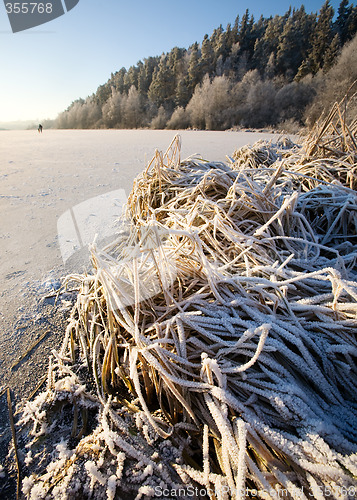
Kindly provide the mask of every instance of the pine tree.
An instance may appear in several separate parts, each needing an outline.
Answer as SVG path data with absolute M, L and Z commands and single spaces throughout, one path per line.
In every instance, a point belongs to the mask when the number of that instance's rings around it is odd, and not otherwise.
M 211 36 L 211 44 L 215 54 L 216 54 L 219 52 L 220 42 L 221 44 L 220 38 L 223 32 L 223 28 L 221 24 L 217 29 L 214 30 Z
M 316 74 L 324 65 L 325 55 L 331 44 L 333 38 L 332 21 L 334 13 L 334 9 L 330 5 L 328 0 L 322 5 L 315 28 L 313 31 L 311 39 L 311 50 L 307 58 L 305 67 L 309 67 L 311 74 Z
M 334 26 L 339 38 L 341 45 L 343 45 L 348 40 L 349 36 L 349 25 L 351 18 L 352 8 L 349 4 L 349 0 L 342 0 L 339 6 L 338 11 L 338 15 L 336 20 Z
M 175 80 L 173 72 L 171 68 L 168 63 L 168 58 L 166 55 L 162 54 L 159 65 L 156 68 L 154 72 L 152 81 L 148 92 L 148 96 L 151 101 L 155 103 L 158 107 L 162 105 L 169 107 L 173 106 L 175 94 Z
M 248 42 L 250 35 L 250 31 L 251 27 L 249 19 L 250 15 L 249 16 L 249 11 L 247 8 L 246 10 L 242 18 L 242 19 L 238 35 L 238 41 L 240 45 L 240 49 L 242 53 L 248 49 L 249 42 Z
M 211 76 L 213 72 L 215 67 L 215 55 L 212 47 L 211 42 L 207 34 L 206 34 L 202 43 L 201 50 L 201 56 L 199 64 L 200 64 L 200 69 L 203 75 L 207 73 Z
M 107 85 L 102 85 L 98 87 L 96 94 L 96 99 L 98 103 L 102 106 L 107 100 L 110 97 L 111 93 L 111 87 Z
M 148 91 L 152 82 L 154 70 L 158 66 L 160 58 L 158 57 L 149 57 L 144 59 L 144 67 L 142 76 L 138 80 L 138 87 L 139 91 L 142 95 L 147 96 Z
M 124 93 L 128 93 L 130 88 L 133 86 L 136 88 L 138 87 L 138 82 L 139 68 L 136 66 L 130 66 L 129 70 L 125 73 L 124 78 Z
M 310 46 L 309 40 L 311 39 L 315 18 L 314 20 L 314 16 L 307 15 L 303 6 L 298 10 L 293 12 L 291 17 L 286 22 L 279 38 L 279 43 L 276 58 L 277 69 L 279 73 L 284 74 L 289 80 L 293 79 L 306 56 L 307 56 Z
M 263 37 L 267 28 L 268 22 L 268 20 L 266 19 L 261 15 L 257 23 L 254 23 L 252 27 L 251 39 L 251 43 L 255 42 L 254 43 L 254 47 L 257 41 Z
M 113 86 L 118 92 L 123 93 L 124 91 L 124 77 L 126 73 L 126 68 L 122 67 L 119 71 L 114 74 L 112 78 L 112 82 L 110 86 Z
M 274 53 L 272 52 L 269 57 L 268 61 L 266 65 L 264 73 L 264 77 L 267 79 L 273 79 L 276 75 L 277 64 L 276 63 L 276 57 Z
M 336 59 L 336 58 L 340 51 L 340 41 L 339 36 L 340 35 L 336 34 L 333 39 L 331 44 L 326 51 L 325 56 L 324 54 L 323 68 L 324 72 L 328 71 L 333 65 Z
M 188 103 L 192 95 L 192 93 L 190 90 L 187 77 L 180 79 L 177 84 L 175 94 L 175 105 L 179 107 L 185 107 Z
M 147 95 L 147 90 L 148 92 L 149 85 L 147 85 L 145 66 L 143 62 L 139 60 L 138 65 L 138 87 L 137 87 L 140 94 L 144 96 Z
M 231 33 L 231 47 L 235 44 L 239 42 L 239 31 L 240 19 L 239 15 L 238 15 L 235 20 Z
M 284 28 L 284 18 L 281 16 L 275 16 L 274 18 L 270 18 L 267 23 L 266 30 L 265 28 L 264 36 L 256 40 L 254 47 L 253 60 L 253 66 L 261 71 L 265 68 L 272 53 L 276 56 L 280 39 Z
M 201 80 L 201 73 L 199 63 L 200 56 L 198 43 L 196 42 L 190 47 L 189 52 L 188 76 L 187 82 L 191 93 L 192 94 L 196 86 Z
M 232 46 L 238 42 L 238 36 L 239 20 L 239 16 L 237 16 L 232 28 L 231 24 L 230 23 L 227 27 L 227 30 L 229 26 L 229 33 L 228 40 L 227 40 L 230 50 L 232 49 Z
M 347 39 L 350 40 L 352 39 L 357 32 L 357 5 L 353 7 L 352 8 L 351 13 L 349 17 L 348 26 L 348 34 Z
M 215 56 L 216 60 L 221 56 L 224 62 L 226 60 L 229 55 L 230 51 L 230 47 L 228 42 L 230 37 L 230 25 L 229 27 L 229 32 L 225 31 L 222 31 L 219 36 L 217 42 L 215 50 Z

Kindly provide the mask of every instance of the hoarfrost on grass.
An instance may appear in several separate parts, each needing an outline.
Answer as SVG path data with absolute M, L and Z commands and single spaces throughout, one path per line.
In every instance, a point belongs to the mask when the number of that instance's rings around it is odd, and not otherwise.
M 342 155 L 350 148 L 340 167 L 334 158 L 319 161 L 321 133 L 300 148 L 277 148 L 268 165 L 259 163 L 272 144 L 236 152 L 233 165 L 204 162 L 196 158 L 180 162 L 178 141 L 174 141 L 164 156 L 158 153 L 145 171 L 137 180 L 128 202 L 127 215 L 132 221 L 128 235 L 103 249 L 92 248 L 93 274 L 79 279 L 81 289 L 72 313 L 63 346 L 52 369 L 52 384 L 47 393 L 25 409 L 22 423 L 34 421 L 33 440 L 45 433 L 48 410 L 56 401 L 67 401 L 85 411 L 88 398 L 99 413 L 98 426 L 87 436 L 75 429 L 79 437 L 72 456 L 63 443 L 57 446 L 57 461 L 66 460 L 73 475 L 65 487 L 70 488 L 84 471 L 90 481 L 85 487 L 91 495 L 102 493 L 111 498 L 120 490 L 131 492 L 138 498 L 154 496 L 155 487 L 177 487 L 190 485 L 215 486 L 218 498 L 230 498 L 230 492 L 256 488 L 264 499 L 286 490 L 291 496 L 300 490 L 317 499 L 325 488 L 336 492 L 354 483 L 357 442 L 353 400 L 356 395 L 356 314 L 357 284 L 354 266 L 357 225 L 356 162 L 353 140 L 335 154 Z M 70 364 L 87 359 L 98 393 L 90 395 Z M 164 284 L 159 294 L 141 297 L 139 277 L 145 275 L 146 282 L 152 277 Z M 159 239 L 164 229 L 165 239 L 154 259 L 144 244 L 148 228 Z M 123 275 L 113 270 L 125 255 L 125 288 L 134 300 L 123 307 Z M 48 480 L 43 474 L 33 486 L 27 479 L 27 495 L 39 492 Z M 176 280 L 167 282 L 166 262 L 175 261 Z M 335 122 L 332 134 L 341 130 Z M 346 141 L 342 133 L 334 141 Z

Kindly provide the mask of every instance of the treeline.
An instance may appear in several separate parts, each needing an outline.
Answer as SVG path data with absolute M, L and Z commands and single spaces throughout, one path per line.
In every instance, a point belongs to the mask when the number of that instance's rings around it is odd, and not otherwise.
M 347 0 L 342 0 L 336 14 L 327 0 L 317 14 L 307 13 L 303 6 L 297 10 L 289 9 L 285 15 L 266 18 L 262 16 L 256 21 L 247 9 L 241 20 L 238 16 L 233 25 L 228 24 L 225 30 L 221 25 L 210 36 L 206 35 L 200 44 L 196 42 L 187 49 L 175 47 L 168 53 L 144 59 L 128 69 L 122 68 L 111 76 L 107 83 L 98 87 L 96 93 L 86 99 L 75 100 L 55 121 L 55 128 L 135 128 L 142 127 L 179 129 L 190 127 L 221 130 L 233 127 L 299 126 L 321 110 L 327 98 L 335 99 L 338 92 L 343 93 L 357 76 L 357 65 L 356 56 L 357 8 Z M 348 74 L 336 75 L 336 69 L 342 57 Z M 339 84 L 327 92 L 329 78 L 337 78 Z

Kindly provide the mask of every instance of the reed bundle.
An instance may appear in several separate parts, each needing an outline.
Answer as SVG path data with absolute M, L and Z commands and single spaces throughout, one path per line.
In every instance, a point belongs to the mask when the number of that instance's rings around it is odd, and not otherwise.
M 235 152 L 233 164 L 213 163 L 194 157 L 181 162 L 177 137 L 164 155 L 157 153 L 145 171 L 136 180 L 127 205 L 124 224 L 118 238 L 104 249 L 92 248 L 93 273 L 87 276 L 72 276 L 81 286 L 56 366 L 52 367 L 48 391 L 38 403 L 50 405 L 54 392 L 63 390 L 64 379 L 76 404 L 87 399 L 78 381 L 86 370 L 92 374 L 97 392 L 91 403 L 101 408 L 101 426 L 96 436 L 83 437 L 66 463 L 71 468 L 87 453 L 86 471 L 105 497 L 113 498 L 120 478 L 109 464 L 107 477 L 102 471 L 104 451 L 123 463 L 126 452 L 129 461 L 136 457 L 131 447 L 140 447 L 141 468 L 148 467 L 143 450 L 124 425 L 123 409 L 144 427 L 147 445 L 171 442 L 178 455 L 163 463 L 166 471 L 158 474 L 156 461 L 143 478 L 136 498 L 155 497 L 157 484 L 200 485 L 210 498 L 276 498 L 283 492 L 286 498 L 348 498 L 356 484 L 357 470 L 356 364 L 357 288 L 356 261 L 357 212 L 356 169 L 355 129 L 339 131 L 333 121 L 340 114 L 335 107 L 329 124 L 314 132 L 302 146 L 261 144 Z M 25 484 L 29 497 L 35 484 L 51 484 L 48 474 Z M 37 435 L 43 418 L 25 409 L 24 421 L 35 420 Z M 340 139 L 323 141 L 329 126 Z M 100 440 L 102 461 L 94 454 Z M 73 486 L 74 470 L 66 485 Z M 83 367 L 75 376 L 73 365 Z M 328 159 L 319 156 L 329 150 Z M 71 393 L 68 380 L 75 386 Z
M 310 189 L 317 186 L 322 182 L 329 183 L 338 182 L 354 190 L 357 189 L 357 118 L 347 120 L 346 116 L 350 103 L 357 99 L 356 93 L 350 99 L 344 98 L 340 103 L 335 103 L 328 115 L 322 116 L 301 144 L 294 144 L 290 139 L 284 138 L 277 144 L 268 143 L 262 140 L 251 146 L 244 146 L 233 154 L 234 168 L 261 168 L 265 165 L 269 167 L 284 159 L 284 169 L 292 175 L 296 174 L 298 178 L 296 189 Z

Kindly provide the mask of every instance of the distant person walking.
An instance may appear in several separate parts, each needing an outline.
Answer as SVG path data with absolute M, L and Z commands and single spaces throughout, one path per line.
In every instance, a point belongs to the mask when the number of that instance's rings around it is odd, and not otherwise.
M 38 132 L 41 133 L 42 133 L 43 127 L 40 123 L 38 127 Z

